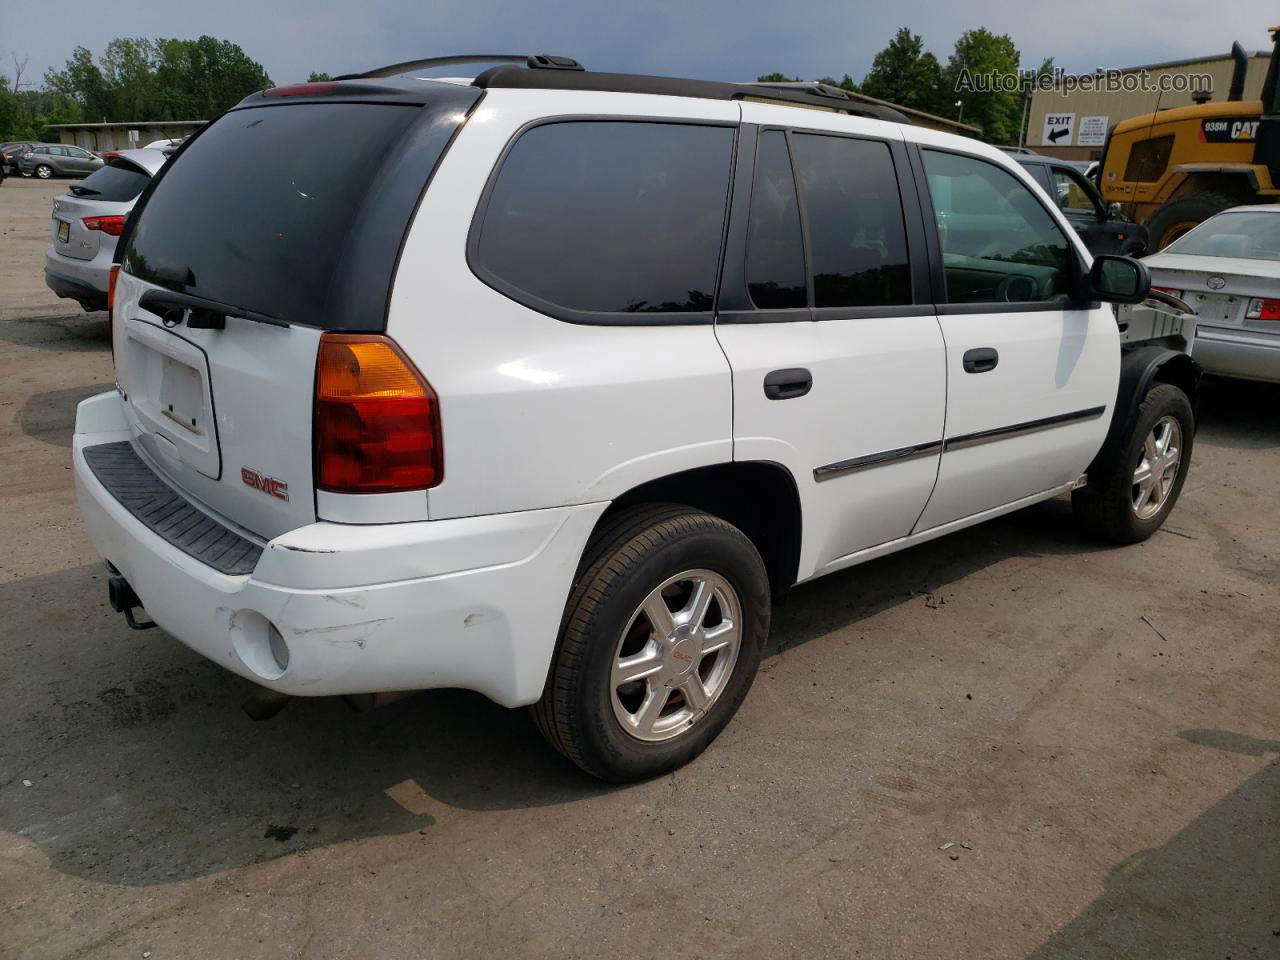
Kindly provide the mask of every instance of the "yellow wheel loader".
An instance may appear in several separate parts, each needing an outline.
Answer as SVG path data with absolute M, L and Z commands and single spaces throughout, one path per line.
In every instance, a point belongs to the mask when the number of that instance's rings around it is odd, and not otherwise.
M 1280 53 L 1280 27 L 1271 28 L 1273 51 L 1260 100 L 1242 100 L 1248 57 L 1239 43 L 1233 44 L 1234 71 L 1227 99 L 1158 111 L 1118 122 L 1109 133 L 1097 174 L 1099 189 L 1106 202 L 1119 202 L 1127 214 L 1148 228 L 1151 251 L 1160 250 L 1207 218 L 1227 208 L 1243 204 L 1275 202 L 1280 196 L 1280 102 L 1277 97 L 1277 60 Z

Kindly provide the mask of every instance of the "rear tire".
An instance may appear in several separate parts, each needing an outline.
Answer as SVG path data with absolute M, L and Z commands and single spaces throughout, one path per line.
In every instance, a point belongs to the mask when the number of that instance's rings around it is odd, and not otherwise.
M 735 715 L 757 672 L 769 628 L 770 596 L 767 571 L 753 543 L 738 529 L 722 519 L 678 505 L 664 504 L 625 509 L 598 532 L 589 546 L 567 604 L 557 648 L 541 700 L 530 709 L 541 733 L 554 748 L 589 774 L 613 783 L 649 778 L 682 765 L 697 757 Z
M 1172 198 L 1153 213 L 1144 224 L 1148 230 L 1152 252 L 1158 252 L 1195 226 L 1214 215 L 1243 202 L 1232 195 L 1214 192 L 1184 194 Z
M 35 167 L 35 175 L 40 179 L 46 180 L 52 178 L 53 174 L 53 170 L 49 165 L 42 164 Z
M 1121 545 L 1144 541 L 1158 530 L 1177 502 L 1190 465 L 1195 426 L 1192 407 L 1185 393 L 1173 384 L 1156 383 L 1146 394 L 1130 433 L 1122 441 L 1118 452 L 1091 467 L 1088 485 L 1072 493 L 1073 512 L 1083 531 L 1093 538 Z

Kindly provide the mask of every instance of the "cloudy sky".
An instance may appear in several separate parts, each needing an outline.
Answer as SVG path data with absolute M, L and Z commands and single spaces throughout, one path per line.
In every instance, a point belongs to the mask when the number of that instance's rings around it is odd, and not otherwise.
M 309 71 L 348 72 L 413 58 L 454 53 L 557 53 L 576 57 L 589 68 L 742 81 L 775 69 L 807 78 L 848 73 L 860 80 L 876 53 L 903 24 L 919 34 L 943 62 L 962 30 L 980 26 L 1012 35 L 1026 66 L 1051 55 L 1060 66 L 1077 72 L 1225 52 L 1237 38 L 1249 49 L 1269 48 L 1266 29 L 1280 19 L 1274 3 L 1252 0 L 1206 3 L 1201 0 L 1079 0 L 1038 3 L 1025 0 L 961 0 L 945 5 L 927 0 L 898 0 L 892 3 L 827 0 L 675 0 L 599 3 L 576 0 L 219 0 L 58 0 L 49 4 L 0 0 L 0 69 L 12 77 L 12 55 L 29 59 L 25 79 L 37 80 L 49 66 L 61 66 L 77 44 L 98 52 L 115 36 L 194 37 L 204 33 L 239 43 L 279 83 L 304 79 Z

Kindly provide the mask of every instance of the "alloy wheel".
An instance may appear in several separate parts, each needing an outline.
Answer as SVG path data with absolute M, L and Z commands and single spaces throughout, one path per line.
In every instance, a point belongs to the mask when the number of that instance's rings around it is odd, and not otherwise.
M 1173 489 L 1178 476 L 1182 454 L 1182 431 L 1178 420 L 1172 416 L 1163 416 L 1154 426 L 1146 439 L 1133 476 L 1131 500 L 1135 515 L 1142 520 L 1150 519 L 1162 509 Z
M 741 604 L 738 595 L 725 578 L 709 570 L 690 570 L 669 578 L 651 592 L 632 615 L 615 648 L 610 678 L 610 694 L 615 717 L 628 734 L 647 743 L 671 740 L 690 728 L 708 713 L 726 689 L 739 655 L 742 626 Z

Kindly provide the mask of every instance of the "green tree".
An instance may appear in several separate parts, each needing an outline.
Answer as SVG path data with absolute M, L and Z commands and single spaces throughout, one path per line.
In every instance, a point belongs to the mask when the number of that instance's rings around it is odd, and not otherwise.
M 763 75 L 757 77 L 757 82 L 764 83 L 797 82 L 801 79 L 798 77 L 792 78 L 780 72 L 775 72 Z
M 1012 39 L 1006 34 L 997 35 L 984 28 L 964 32 L 957 41 L 945 72 L 947 94 L 963 106 L 959 110 L 947 112 L 981 128 L 983 140 L 995 144 L 1016 144 L 1021 126 L 1023 107 L 1023 93 L 1018 84 L 1020 56 Z
M 332 80 L 332 76 L 326 72 L 312 72 L 308 75 L 307 82 L 311 83 L 320 82 L 327 82 Z
M 194 40 L 173 39 L 119 38 L 111 41 L 96 62 L 89 49 L 77 47 L 63 69 L 46 73 L 44 89 L 74 104 L 85 118 L 95 121 L 154 121 L 207 119 L 234 105 L 248 95 L 272 85 L 264 69 L 236 44 L 205 35 Z
M 899 29 L 888 45 L 876 55 L 869 70 L 860 87 L 861 93 L 903 106 L 935 113 L 949 113 L 947 106 L 948 99 L 941 65 L 932 53 L 924 50 L 921 36 L 904 27 Z

